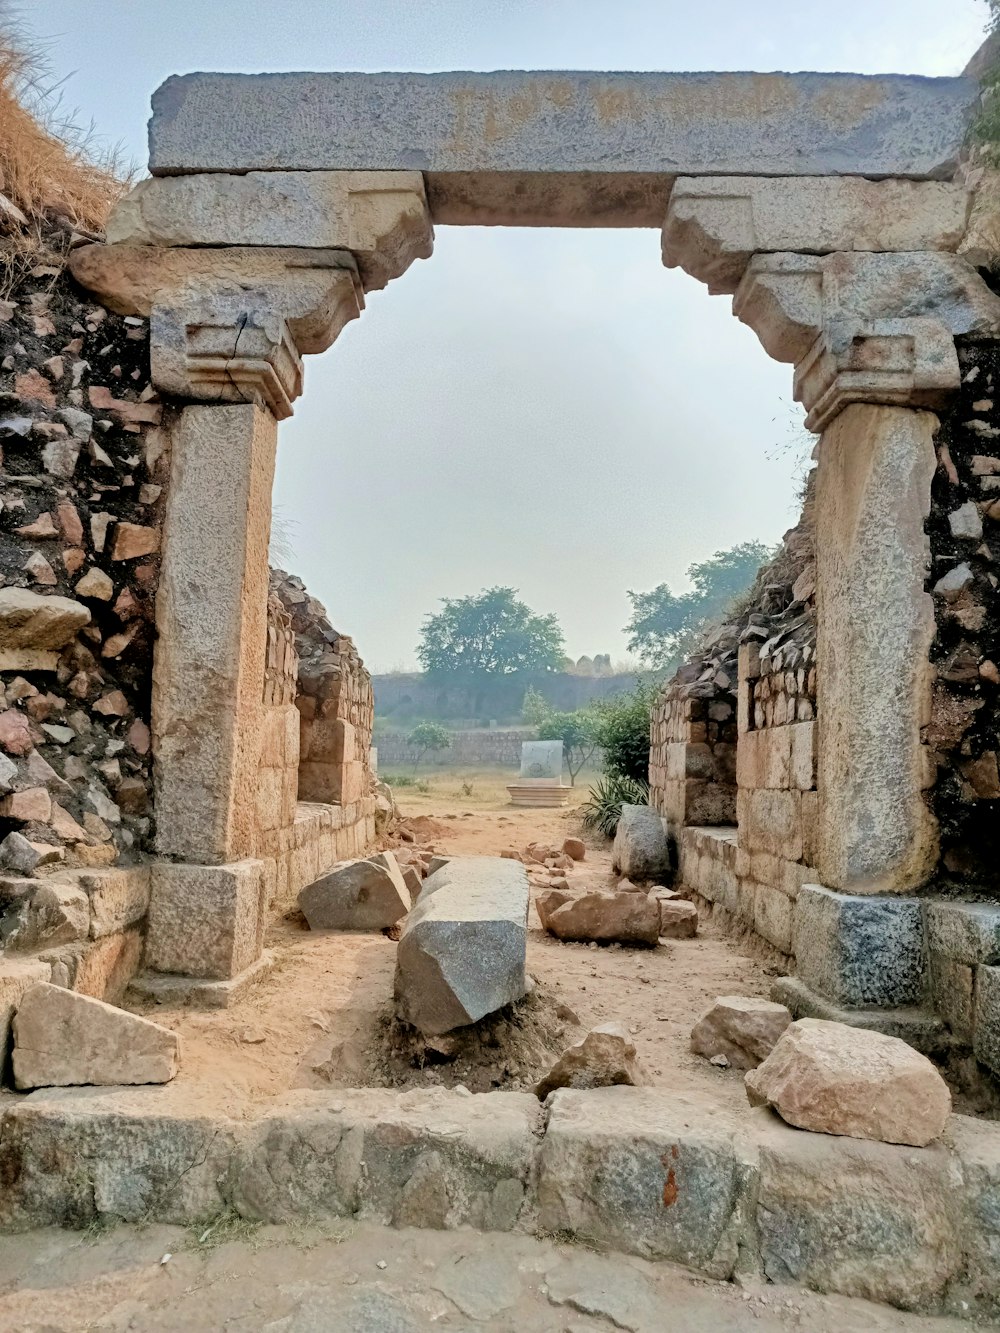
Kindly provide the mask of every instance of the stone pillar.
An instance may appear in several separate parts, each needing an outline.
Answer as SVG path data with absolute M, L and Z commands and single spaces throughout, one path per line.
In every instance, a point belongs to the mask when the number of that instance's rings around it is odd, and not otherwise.
M 926 588 L 930 546 L 923 527 L 930 510 L 930 487 L 936 461 L 933 438 L 939 422 L 930 412 L 856 404 L 845 408 L 825 430 L 819 449 L 816 502 L 819 742 L 819 877 L 824 886 L 859 893 L 899 893 L 919 887 L 932 875 L 937 859 L 936 825 L 924 796 L 934 777 L 933 760 L 920 738 L 929 717 L 931 678 L 929 651 L 934 633 L 934 607 Z
M 249 405 L 185 407 L 175 431 L 157 615 L 158 634 L 153 681 L 153 737 L 156 783 L 157 845 L 162 856 L 214 866 L 253 854 L 255 798 L 262 720 L 266 645 L 270 511 L 276 447 L 276 422 L 266 407 Z

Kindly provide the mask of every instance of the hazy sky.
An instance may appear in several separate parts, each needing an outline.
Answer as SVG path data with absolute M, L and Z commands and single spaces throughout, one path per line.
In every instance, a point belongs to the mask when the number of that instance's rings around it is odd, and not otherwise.
M 685 567 L 722 547 L 755 538 L 774 542 L 793 521 L 799 414 L 790 397 L 791 369 L 772 363 L 723 299 L 660 264 L 658 232 L 438 228 L 434 256 L 368 299 L 368 309 L 324 356 L 306 362 L 306 391 L 280 432 L 275 502 L 292 527 L 293 565 L 375 670 L 412 665 L 420 622 L 442 596 L 460 596 L 497 583 L 513 584 L 534 609 L 559 615 L 571 655 L 625 652 L 626 588 L 647 589 L 664 580 L 681 589 Z M 774 0 L 323 0 L 31 0 L 20 7 L 25 27 L 45 43 L 65 101 L 144 166 L 149 95 L 170 74 L 190 71 L 531 69 L 832 70 L 950 74 L 959 72 L 981 40 L 985 6 L 977 0 L 838 0 L 837 6 Z

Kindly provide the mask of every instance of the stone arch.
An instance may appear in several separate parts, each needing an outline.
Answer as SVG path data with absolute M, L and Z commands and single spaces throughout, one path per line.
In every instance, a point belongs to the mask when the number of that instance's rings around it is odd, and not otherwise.
M 277 421 L 288 416 L 302 387 L 302 357 L 325 349 L 364 308 L 364 297 L 432 253 L 433 224 L 662 227 L 663 260 L 733 298 L 734 314 L 755 330 L 767 354 L 794 367 L 794 391 L 820 441 L 817 508 L 821 717 L 819 875 L 828 889 L 902 894 L 924 883 L 937 856 L 935 823 L 921 795 L 930 780 L 921 730 L 929 695 L 933 610 L 925 588 L 929 494 L 936 416 L 960 385 L 956 340 L 1000 335 L 1000 302 L 961 250 L 973 200 L 958 170 L 968 118 L 979 92 L 973 80 L 824 75 L 514 73 L 485 75 L 191 75 L 170 80 L 153 96 L 150 178 L 116 209 L 105 246 L 82 247 L 72 258 L 74 276 L 116 310 L 150 317 L 153 382 L 176 408 L 154 689 L 158 828 L 164 887 L 180 862 L 225 883 L 221 898 L 253 900 L 252 788 L 265 633 L 267 528 Z M 873 602 L 885 610 L 876 630 L 867 611 Z

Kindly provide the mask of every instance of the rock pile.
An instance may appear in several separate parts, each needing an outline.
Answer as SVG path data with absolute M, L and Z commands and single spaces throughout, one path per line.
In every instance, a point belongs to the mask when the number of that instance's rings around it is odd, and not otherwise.
M 150 383 L 147 322 L 114 314 L 81 294 L 59 262 L 39 261 L 0 304 L 0 442 L 3 464 L 0 577 L 0 867 L 26 874 L 49 862 L 95 866 L 150 845 L 149 697 L 160 538 L 169 460 L 165 435 L 159 428 L 162 407 Z
M 788 1026 L 764 1062 L 745 1076 L 747 1093 L 752 1105 L 769 1104 L 791 1125 L 818 1132 L 923 1147 L 941 1135 L 951 1111 L 951 1098 L 946 1083 L 928 1059 L 897 1038 L 824 1020 L 802 1019 Z

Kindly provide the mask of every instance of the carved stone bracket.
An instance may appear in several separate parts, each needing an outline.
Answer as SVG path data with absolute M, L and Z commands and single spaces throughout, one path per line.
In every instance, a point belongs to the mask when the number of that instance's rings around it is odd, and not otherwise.
M 819 434 L 848 403 L 855 402 L 938 408 L 959 385 L 959 365 L 954 343 L 955 337 L 995 336 L 1000 329 L 1000 302 L 973 268 L 959 256 L 935 252 L 882 254 L 853 252 L 820 257 L 797 254 L 756 255 L 751 261 L 734 297 L 734 313 L 755 331 L 771 357 L 795 365 L 794 394 L 807 410 L 806 427 Z
M 291 416 L 293 402 L 302 390 L 302 355 L 324 351 L 364 306 L 364 295 L 353 254 L 340 250 L 259 248 L 198 249 L 94 245 L 75 251 L 70 261 L 75 278 L 120 313 L 142 315 L 150 318 L 152 382 L 160 391 L 176 397 L 199 402 L 264 402 L 278 420 Z

